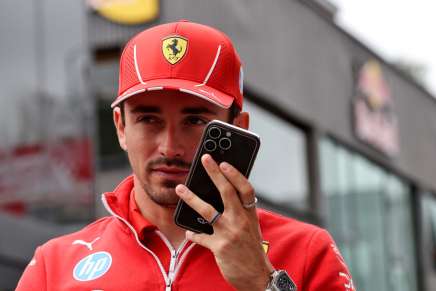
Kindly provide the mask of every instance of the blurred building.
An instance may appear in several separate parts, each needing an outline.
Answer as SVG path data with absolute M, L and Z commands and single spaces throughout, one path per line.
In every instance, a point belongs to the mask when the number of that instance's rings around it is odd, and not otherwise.
M 358 290 L 435 291 L 436 281 L 436 99 L 411 79 L 340 28 L 334 22 L 335 7 L 327 1 L 304 0 L 244 1 L 183 0 L 175 1 L 143 0 L 130 1 L 112 0 L 77 1 L 59 0 L 3 0 L 0 5 L 0 80 L 1 84 L 0 133 L 0 290 L 13 290 L 22 271 L 32 256 L 35 247 L 54 236 L 77 229 L 105 212 L 100 205 L 99 193 L 111 190 L 129 171 L 126 157 L 119 149 L 112 123 L 110 104 L 117 93 L 118 58 L 122 47 L 131 36 L 147 27 L 184 18 L 219 28 L 232 38 L 244 62 L 246 109 L 252 113 L 252 130 L 262 137 L 262 148 L 250 178 L 264 207 L 326 227 L 331 232 L 350 267 Z

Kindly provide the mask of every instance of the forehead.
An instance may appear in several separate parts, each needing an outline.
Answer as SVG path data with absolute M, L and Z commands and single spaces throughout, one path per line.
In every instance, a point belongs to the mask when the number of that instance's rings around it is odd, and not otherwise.
M 131 97 L 126 100 L 125 105 L 128 112 L 139 106 L 151 106 L 158 107 L 162 110 L 170 110 L 175 111 L 190 107 L 202 107 L 214 112 L 226 112 L 229 110 L 220 107 L 208 101 L 204 100 L 199 97 L 176 90 L 158 90 L 154 91 L 150 91 L 139 94 Z

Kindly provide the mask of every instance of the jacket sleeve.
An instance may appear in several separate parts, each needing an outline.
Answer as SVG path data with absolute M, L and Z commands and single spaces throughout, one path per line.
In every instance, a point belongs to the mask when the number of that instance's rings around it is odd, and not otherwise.
M 320 290 L 327 291 L 357 291 L 355 290 L 351 275 L 345 262 L 332 238 L 327 231 L 321 229 L 316 232 L 309 243 L 304 271 L 303 286 L 304 291 L 316 291 Z
M 42 247 L 38 247 L 35 252 L 34 256 L 27 266 L 22 275 L 15 290 L 16 291 L 25 291 L 38 290 L 43 291 L 47 290 L 46 281 L 46 275 L 45 264 L 43 255 L 42 251 Z

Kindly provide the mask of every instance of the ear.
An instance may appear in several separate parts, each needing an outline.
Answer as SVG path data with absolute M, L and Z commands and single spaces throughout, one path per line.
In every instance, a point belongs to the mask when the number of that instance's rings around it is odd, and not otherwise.
M 241 128 L 246 129 L 248 130 L 249 126 L 249 113 L 247 112 L 240 112 L 234 119 L 233 124 Z
M 120 146 L 124 151 L 127 151 L 127 147 L 125 133 L 125 123 L 124 125 L 121 116 L 121 111 L 119 107 L 115 107 L 113 110 L 113 116 L 114 124 L 116 128 L 117 135 Z

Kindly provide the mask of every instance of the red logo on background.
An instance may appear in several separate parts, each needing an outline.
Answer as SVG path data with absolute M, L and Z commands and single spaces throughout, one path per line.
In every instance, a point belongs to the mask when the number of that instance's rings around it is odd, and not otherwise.
M 355 132 L 358 138 L 363 141 L 389 156 L 393 156 L 399 153 L 398 122 L 393 109 L 393 102 L 390 90 L 386 82 L 383 77 L 381 68 L 378 62 L 374 60 L 370 60 L 363 65 L 360 69 L 357 76 L 356 94 L 354 102 L 354 118 Z

